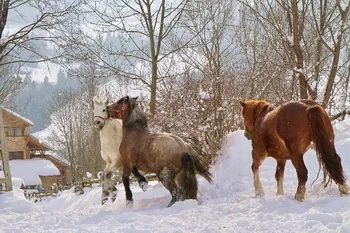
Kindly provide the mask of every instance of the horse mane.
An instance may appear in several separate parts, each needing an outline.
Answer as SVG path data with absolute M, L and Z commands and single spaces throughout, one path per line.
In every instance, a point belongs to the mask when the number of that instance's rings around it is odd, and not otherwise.
M 135 99 L 131 98 L 129 98 L 128 108 L 129 114 L 129 116 L 125 123 L 125 127 L 135 127 L 135 126 L 144 128 L 148 128 L 148 123 L 146 114 L 145 114 L 137 104 Z
M 259 116 L 265 115 L 269 112 L 275 109 L 276 107 L 270 103 L 264 100 L 248 100 L 244 103 L 252 110 L 253 122 L 253 126 Z

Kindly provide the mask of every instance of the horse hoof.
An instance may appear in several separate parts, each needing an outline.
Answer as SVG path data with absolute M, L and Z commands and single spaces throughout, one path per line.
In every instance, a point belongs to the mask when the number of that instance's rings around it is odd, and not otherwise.
M 104 205 L 104 204 L 108 199 L 109 198 L 105 198 L 101 200 L 101 204 Z
M 148 188 L 149 186 L 148 187 L 148 183 L 143 181 L 144 182 L 140 182 L 140 186 L 144 193 Z
M 112 203 L 116 200 L 117 196 L 117 193 L 113 193 L 111 197 L 111 201 Z
M 258 198 L 264 198 L 265 196 L 264 192 L 262 191 L 256 191 L 255 193 L 255 197 Z
M 279 196 L 284 195 L 284 192 L 278 192 L 277 191 L 276 196 Z
M 340 196 L 348 196 L 349 194 L 349 187 L 345 185 L 340 185 L 339 184 L 338 189 L 340 193 Z
M 171 200 L 167 207 L 171 207 L 176 201 Z
M 131 208 L 134 207 L 134 203 L 133 200 L 126 200 L 126 206 L 127 208 Z
M 304 198 L 304 195 L 300 194 L 295 194 L 295 195 L 294 199 L 300 202 L 303 202 Z

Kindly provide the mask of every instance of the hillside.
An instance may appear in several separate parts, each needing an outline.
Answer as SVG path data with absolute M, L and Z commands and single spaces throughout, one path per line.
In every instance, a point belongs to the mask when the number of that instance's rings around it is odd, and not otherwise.
M 108 202 L 104 207 L 100 205 L 101 188 L 86 189 L 84 194 L 79 196 L 71 190 L 63 192 L 58 198 L 46 199 L 36 204 L 23 198 L 20 190 L 16 189 L 12 192 L 0 195 L 0 202 L 2 223 L 0 227 L 0 232 L 350 232 L 350 212 L 349 205 L 350 197 L 340 197 L 335 184 L 328 189 L 324 190 L 319 187 L 320 178 L 311 186 L 317 175 L 318 165 L 314 151 L 308 151 L 305 155 L 305 160 L 309 173 L 309 179 L 307 185 L 307 196 L 305 201 L 301 203 L 293 200 L 297 182 L 296 173 L 290 162 L 287 163 L 285 174 L 285 196 L 275 196 L 276 184 L 274 177 L 275 167 L 275 160 L 268 158 L 261 167 L 261 178 L 266 194 L 265 199 L 255 198 L 252 182 L 251 163 L 250 153 L 251 149 L 250 142 L 245 139 L 241 130 L 228 134 L 226 143 L 222 149 L 223 154 L 211 169 L 214 175 L 214 184 L 208 184 L 204 179 L 200 178 L 200 194 L 199 201 L 190 200 L 177 203 L 169 208 L 165 208 L 171 197 L 166 190 L 158 183 L 150 183 L 151 187 L 144 194 L 137 185 L 133 185 L 135 203 L 133 208 L 126 208 L 123 188 L 119 186 L 118 198 L 114 204 Z M 346 173 L 350 175 L 350 118 L 335 125 L 336 139 L 336 148 L 342 159 L 343 167 Z

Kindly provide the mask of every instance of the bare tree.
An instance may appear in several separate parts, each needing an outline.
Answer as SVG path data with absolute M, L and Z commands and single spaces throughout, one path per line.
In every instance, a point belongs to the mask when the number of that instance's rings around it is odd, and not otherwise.
M 159 63 L 164 59 L 172 55 L 178 48 L 169 47 L 165 42 L 171 33 L 175 28 L 187 4 L 188 0 L 175 1 L 127 0 L 113 0 L 98 4 L 93 1 L 86 1 L 86 15 L 84 23 L 93 29 L 99 36 L 75 33 L 75 40 L 80 40 L 78 48 L 73 49 L 78 54 L 76 58 L 80 59 L 84 58 L 89 60 L 111 75 L 115 75 L 125 77 L 129 79 L 138 80 L 150 90 L 150 110 L 152 117 L 155 113 L 157 85 L 164 75 L 159 72 Z M 112 35 L 115 40 L 107 44 L 104 36 Z
M 75 11 L 79 5 L 79 1 L 65 1 L 43 0 L 39 1 L 33 0 L 1 0 L 0 21 L 0 66 L 15 63 L 20 63 L 24 62 L 35 63 L 43 61 L 52 60 L 60 56 L 62 54 L 56 54 L 52 56 L 38 52 L 34 42 L 39 41 L 56 43 L 59 38 L 55 30 L 57 25 L 63 25 Z M 14 28 L 12 24 L 11 30 L 6 30 L 9 25 L 9 12 L 11 12 L 22 20 L 16 24 Z M 21 56 L 20 50 L 28 52 L 31 54 L 30 59 Z M 29 11 L 30 16 L 24 14 L 23 10 Z
M 176 53 L 181 59 L 181 63 L 174 64 L 180 67 L 185 64 L 185 72 L 176 76 L 176 78 L 162 81 L 159 90 L 159 104 L 157 110 L 163 113 L 156 116 L 155 124 L 165 131 L 180 135 L 195 147 L 202 160 L 208 165 L 213 161 L 220 149 L 227 133 L 237 127 L 236 122 L 233 118 L 234 106 L 237 99 L 235 92 L 239 87 L 235 87 L 236 77 L 231 73 L 234 68 L 236 51 L 236 46 L 234 42 L 235 31 L 234 18 L 236 4 L 232 1 L 197 1 L 188 3 L 178 25 L 184 32 L 184 39 L 193 38 L 186 46 Z M 175 37 L 172 41 L 175 47 L 184 42 L 177 42 L 182 38 Z
M 59 43 L 60 39 L 57 29 L 67 21 L 75 10 L 79 5 L 79 1 L 33 0 L 0 0 L 0 81 L 1 85 L 0 92 L 0 102 L 2 102 L 8 97 L 12 95 L 20 88 L 21 80 L 20 72 L 22 63 L 34 63 L 53 60 L 62 55 L 58 50 L 54 53 L 47 53 L 39 47 L 46 43 L 54 44 Z
M 5 104 L 11 102 L 12 98 L 17 94 L 22 85 L 22 79 L 19 74 L 18 76 L 19 71 L 14 70 L 13 67 L 9 66 L 5 66 L 5 67 L 0 68 L 0 105 Z
M 297 80 L 299 89 L 298 98 L 305 98 L 318 99 L 323 102 L 324 107 L 328 106 L 330 99 L 335 96 L 334 88 L 338 85 L 336 81 L 336 77 L 339 73 L 339 69 L 346 66 L 346 59 L 342 59 L 342 53 L 344 45 L 344 35 L 349 26 L 345 26 L 349 23 L 348 15 L 349 9 L 349 3 L 341 5 L 340 1 L 329 1 L 325 0 L 315 1 L 302 0 L 276 1 L 240 1 L 244 7 L 248 8 L 252 17 L 256 18 L 262 29 L 259 33 L 266 38 L 270 38 L 267 42 L 272 45 L 273 53 L 278 56 L 270 58 L 270 62 L 278 67 L 286 67 L 286 74 L 291 73 L 292 76 L 286 75 L 288 79 Z M 320 94 L 320 89 L 325 82 L 325 90 Z M 287 21 L 287 27 L 284 26 Z
M 67 92 L 62 92 L 57 94 L 51 104 L 51 107 L 57 110 L 52 117 L 52 135 L 49 140 L 50 140 L 59 156 L 69 161 L 70 167 L 72 174 L 72 182 L 80 181 L 86 174 L 88 172 L 96 174 L 103 169 L 103 161 L 100 156 L 100 146 L 99 139 L 94 136 L 94 129 L 91 122 L 93 117 L 89 107 L 91 100 L 87 95 L 82 95 L 81 92 L 76 93 L 76 92 L 69 91 Z

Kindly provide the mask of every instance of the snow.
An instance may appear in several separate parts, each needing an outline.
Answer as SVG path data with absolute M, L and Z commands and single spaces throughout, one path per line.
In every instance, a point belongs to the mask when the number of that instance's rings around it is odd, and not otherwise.
M 26 185 L 23 179 L 22 179 L 18 177 L 11 177 L 13 187 L 20 188 L 21 188 L 22 184 L 25 186 Z
M 334 184 L 328 189 L 320 188 L 320 178 L 311 186 L 317 175 L 318 165 L 315 152 L 311 150 L 306 153 L 304 157 L 309 173 L 306 200 L 302 202 L 298 202 L 293 199 L 297 185 L 297 179 L 295 171 L 289 160 L 286 167 L 284 181 L 285 195 L 276 197 L 275 166 L 275 161 L 269 157 L 262 165 L 260 171 L 260 176 L 265 192 L 265 198 L 255 198 L 254 193 L 251 169 L 251 148 L 250 141 L 246 140 L 241 130 L 229 134 L 222 149 L 222 154 L 211 169 L 214 176 L 213 184 L 208 184 L 203 178 L 199 177 L 199 201 L 191 200 L 176 203 L 170 208 L 166 207 L 170 199 L 170 195 L 161 184 L 155 181 L 149 182 L 150 188 L 144 193 L 135 183 L 131 187 L 134 194 L 134 206 L 128 209 L 125 204 L 125 194 L 122 185 L 118 185 L 118 196 L 116 202 L 112 203 L 108 202 L 104 205 L 100 204 L 101 189 L 98 185 L 84 189 L 85 194 L 79 195 L 72 190 L 61 192 L 57 198 L 47 198 L 39 202 L 35 203 L 24 198 L 21 190 L 16 188 L 11 192 L 0 195 L 0 232 L 134 232 L 255 232 L 350 232 L 350 197 L 340 197 L 337 188 Z M 350 175 L 350 119 L 346 120 L 335 125 L 337 152 L 341 156 L 344 171 Z
M 211 98 L 210 94 L 208 94 L 210 93 L 202 90 L 201 91 L 200 89 L 199 94 L 200 99 L 205 100 L 207 100 Z
M 55 165 L 50 161 L 45 159 L 31 159 L 27 160 L 10 160 L 9 163 L 11 174 L 12 180 L 14 180 L 14 178 L 19 178 L 23 181 L 25 185 L 34 185 L 41 184 L 41 179 L 40 181 L 39 175 L 43 176 L 56 175 L 60 175 L 59 171 Z M 0 177 L 4 177 L 3 173 L 1 171 L 0 173 Z M 16 184 L 17 184 L 18 180 L 16 180 Z M 18 185 L 15 185 L 16 186 L 18 187 Z

